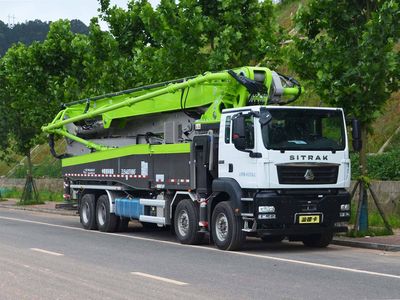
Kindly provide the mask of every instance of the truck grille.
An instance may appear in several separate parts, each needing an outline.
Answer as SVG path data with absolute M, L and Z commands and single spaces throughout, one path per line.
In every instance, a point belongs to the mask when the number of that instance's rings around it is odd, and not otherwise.
M 282 164 L 277 166 L 278 178 L 280 184 L 333 184 L 337 182 L 338 173 L 338 169 L 339 165 L 333 164 Z

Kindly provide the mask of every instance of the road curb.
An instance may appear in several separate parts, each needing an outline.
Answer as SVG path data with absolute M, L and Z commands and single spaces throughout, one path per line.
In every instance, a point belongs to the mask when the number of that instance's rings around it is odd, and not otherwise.
M 332 244 L 351 247 L 364 248 L 369 249 L 386 251 L 395 252 L 400 251 L 400 245 L 395 245 L 378 243 L 359 241 L 345 239 L 335 238 L 332 242 Z
M 52 209 L 36 208 L 30 207 L 16 206 L 12 206 L 8 205 L 0 204 L 0 208 L 3 208 L 17 210 L 21 210 L 30 211 L 48 213 L 52 214 L 65 215 L 72 216 L 76 216 L 78 215 L 76 211 L 58 210 Z

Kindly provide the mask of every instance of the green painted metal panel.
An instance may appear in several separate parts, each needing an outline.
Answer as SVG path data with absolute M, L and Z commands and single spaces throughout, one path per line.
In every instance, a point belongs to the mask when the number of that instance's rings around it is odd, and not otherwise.
M 132 155 L 147 154 L 151 155 L 164 154 L 190 153 L 190 143 L 183 143 L 181 144 L 169 144 L 157 145 L 143 144 L 127 146 L 119 148 L 111 149 L 106 150 L 83 155 L 62 159 L 62 165 L 63 167 L 93 162 L 116 158 L 126 156 Z

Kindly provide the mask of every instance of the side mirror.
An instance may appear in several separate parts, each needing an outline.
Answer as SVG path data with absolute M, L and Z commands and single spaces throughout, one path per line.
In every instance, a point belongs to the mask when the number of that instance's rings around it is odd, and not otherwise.
M 362 148 L 361 130 L 361 126 L 359 120 L 355 119 L 353 119 L 352 122 L 352 142 L 354 151 L 355 151 L 359 152 Z
M 240 114 L 235 116 L 232 119 L 232 141 L 236 149 L 242 151 L 246 149 L 246 144 L 245 123 L 245 119 L 244 115 Z
M 266 107 L 261 107 L 260 111 L 259 120 L 259 121 L 262 126 L 266 125 L 272 120 L 272 116 L 269 111 L 268 111 Z

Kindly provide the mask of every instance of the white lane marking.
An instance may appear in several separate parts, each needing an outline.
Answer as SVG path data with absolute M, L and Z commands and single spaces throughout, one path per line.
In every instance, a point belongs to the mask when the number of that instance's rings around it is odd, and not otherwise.
M 30 248 L 30 250 L 42 253 L 51 255 L 56 256 L 64 256 L 64 254 L 50 251 L 42 249 L 36 248 Z
M 25 223 L 43 225 L 51 227 L 61 228 L 74 230 L 81 231 L 88 233 L 108 235 L 127 238 L 136 240 L 140 240 L 164 244 L 173 245 L 179 247 L 186 247 L 200 249 L 204 251 L 212 251 L 220 253 L 224 255 L 235 255 L 244 256 L 263 259 L 303 265 L 320 268 L 356 273 L 383 277 L 387 277 L 391 278 L 400 279 L 400 275 L 387 274 L 387 273 L 374 272 L 360 269 L 355 269 L 342 267 L 331 265 L 315 263 L 304 261 L 282 258 L 274 256 L 270 256 L 264 255 L 247 253 L 243 252 L 224 252 L 218 249 L 214 248 L 201 246 L 180 244 L 176 242 L 166 241 L 134 236 L 130 236 L 122 234 L 116 233 L 108 233 L 97 231 L 91 231 L 80 228 L 48 223 L 8 217 L 0 216 L 0 219 L 13 221 L 17 221 Z
M 152 279 L 162 281 L 164 282 L 173 284 L 177 285 L 182 286 L 188 285 L 188 283 L 171 279 L 163 277 L 153 275 L 145 273 L 139 272 L 131 272 L 132 275 L 135 275 Z

